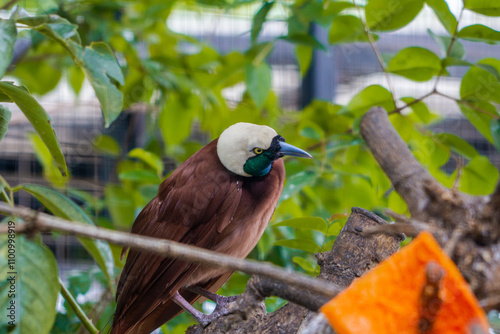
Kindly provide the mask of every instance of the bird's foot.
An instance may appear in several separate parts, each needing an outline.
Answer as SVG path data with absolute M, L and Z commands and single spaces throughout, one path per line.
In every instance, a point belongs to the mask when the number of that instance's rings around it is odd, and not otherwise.
M 216 308 L 211 314 L 207 315 L 201 312 L 196 309 L 190 304 L 178 293 L 173 296 L 173 300 L 182 308 L 192 316 L 193 316 L 198 323 L 204 327 L 208 326 L 212 322 L 216 319 L 220 317 L 228 314 L 234 311 L 235 307 L 233 303 L 237 298 L 237 296 L 233 296 L 227 297 L 219 295 L 199 287 L 190 287 L 185 289 L 196 293 L 202 296 L 215 302 L 216 304 Z

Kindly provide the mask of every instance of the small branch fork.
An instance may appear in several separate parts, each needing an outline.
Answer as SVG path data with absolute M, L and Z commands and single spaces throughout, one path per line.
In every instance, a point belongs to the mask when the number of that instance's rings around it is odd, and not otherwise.
M 59 231 L 74 235 L 104 240 L 111 243 L 161 255 L 167 257 L 173 257 L 183 260 L 247 273 L 253 275 L 258 275 L 281 283 L 276 283 L 276 288 L 272 288 L 272 284 L 265 290 L 283 298 L 294 293 L 299 290 L 305 290 L 313 295 L 328 299 L 332 298 L 342 289 L 334 283 L 319 279 L 315 279 L 305 275 L 288 271 L 274 265 L 251 260 L 240 259 L 212 251 L 167 240 L 152 238 L 98 227 L 76 222 L 69 221 L 43 213 L 39 213 L 24 207 L 13 207 L 0 201 L 0 212 L 18 216 L 27 222 L 16 227 L 16 232 L 25 233 L 34 228 L 39 231 Z M 306 307 L 312 307 L 317 309 L 317 304 L 312 303 L 310 299 L 304 303 Z M 0 234 L 7 234 L 7 226 L 0 225 Z M 300 299 L 294 302 L 301 303 Z

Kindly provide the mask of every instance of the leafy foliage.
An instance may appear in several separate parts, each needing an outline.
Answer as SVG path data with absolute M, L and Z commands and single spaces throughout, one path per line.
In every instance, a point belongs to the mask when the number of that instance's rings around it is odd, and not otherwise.
M 500 102 L 500 59 L 487 58 L 474 63 L 467 59 L 464 41 L 493 44 L 500 42 L 499 32 L 485 25 L 477 24 L 466 26 L 451 12 L 446 0 L 378 0 L 356 1 L 338 0 L 254 1 L 250 0 L 177 2 L 160 0 L 128 1 L 96 1 L 48 2 L 43 7 L 27 8 L 32 17 L 15 10 L 11 18 L 0 20 L 0 77 L 6 75 L 17 83 L 0 81 L 0 102 L 17 104 L 36 132 L 29 135 L 36 156 L 42 165 L 45 179 L 53 186 L 25 185 L 12 186 L 0 177 L 0 199 L 14 205 L 14 193 L 22 190 L 32 195 L 54 215 L 71 220 L 123 230 L 129 229 L 137 213 L 155 196 L 158 186 L 168 175 L 164 167 L 165 158 L 180 164 L 229 125 L 239 121 L 268 124 L 295 145 L 309 150 L 314 157 L 313 161 L 290 159 L 286 162 L 287 181 L 272 223 L 250 256 L 314 275 L 319 272 L 313 254 L 330 249 L 342 227 L 350 207 L 357 206 L 380 212 L 386 208 L 407 215 L 407 207 L 371 155 L 359 133 L 360 119 L 371 107 L 380 106 L 386 109 L 394 126 L 419 160 L 442 184 L 476 196 L 491 193 L 500 176 L 496 167 L 464 139 L 449 133 L 434 134 L 428 128 L 440 119 L 427 105 L 426 97 L 436 96 L 456 102 L 463 116 L 495 147 L 500 150 L 500 117 L 497 107 Z M 376 54 L 389 81 L 394 74 L 415 82 L 430 81 L 431 91 L 421 96 L 397 96 L 389 84 L 368 85 L 355 92 L 347 103 L 340 105 L 325 101 L 313 101 L 301 111 L 283 110 L 278 97 L 272 88 L 272 68 L 267 60 L 277 40 L 293 44 L 301 76 L 306 76 L 316 51 L 329 48 L 310 34 L 313 23 L 327 29 L 329 45 L 371 43 L 410 24 L 426 5 L 430 7 L 446 32 L 441 36 L 429 30 L 439 52 L 416 46 L 405 47 L 391 55 Z M 86 79 L 90 83 L 101 105 L 105 127 L 111 126 L 123 110 L 140 103 L 147 109 L 147 137 L 144 146 L 127 150 L 112 136 L 100 134 L 93 139 L 93 148 L 113 161 L 116 170 L 115 181 L 105 185 L 102 195 L 96 196 L 68 186 L 70 175 L 58 140 L 45 110 L 30 92 L 42 95 L 50 93 L 60 85 L 64 77 L 78 96 Z M 252 11 L 248 48 L 222 53 L 206 43 L 171 30 L 167 20 L 177 11 L 196 12 L 221 9 L 227 12 Z M 69 278 L 69 291 L 75 296 L 88 294 L 90 283 L 95 281 L 109 296 L 102 301 L 86 300 L 81 306 L 87 314 L 102 308 L 95 325 L 101 330 L 113 314 L 112 282 L 123 263 L 119 260 L 120 249 L 104 242 L 79 238 L 80 242 L 97 265 L 91 272 L 72 272 Z M 25 259 L 36 253 L 46 265 L 32 268 L 47 286 L 44 310 L 35 315 L 47 326 L 34 331 L 47 334 L 55 318 L 53 333 L 74 332 L 81 326 L 69 303 L 64 303 L 64 312 L 55 313 L 56 283 L 57 270 L 52 254 L 38 242 L 23 239 Z M 439 81 L 454 66 L 465 68 L 457 98 L 439 91 Z M 490 16 L 500 16 L 500 7 L 495 0 L 464 0 L 464 10 Z M 30 38 L 32 46 L 14 69 L 11 65 L 14 43 L 20 36 Z M 235 274 L 223 289 L 225 295 L 243 291 L 247 278 L 244 274 Z M 288 27 L 281 36 L 270 38 L 261 34 L 269 21 L 280 21 Z M 161 328 L 165 332 L 182 333 L 191 319 L 184 314 Z M 0 141 L 6 135 L 11 113 L 3 105 L 0 109 Z M 226 89 L 245 86 L 242 97 L 230 102 L 225 99 Z M 450 160 L 465 161 L 463 167 L 445 168 Z M 283 301 L 268 299 L 269 312 L 281 305 Z M 0 300 L 4 306 L 4 286 L 0 286 Z M 26 305 L 25 322 L 32 310 Z M 31 61 L 42 57 L 43 62 Z

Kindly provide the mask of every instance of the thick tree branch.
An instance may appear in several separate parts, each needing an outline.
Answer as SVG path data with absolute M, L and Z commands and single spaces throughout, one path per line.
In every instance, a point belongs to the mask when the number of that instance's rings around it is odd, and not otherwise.
M 366 113 L 361 122 L 361 133 L 375 158 L 391 181 L 396 191 L 402 196 L 408 207 L 412 216 L 417 216 L 426 207 L 429 200 L 423 185 L 426 183 L 433 183 L 433 186 L 441 187 L 420 164 L 412 154 L 405 143 L 390 123 L 387 113 L 381 108 L 376 108 Z
M 252 260 L 244 260 L 204 249 L 167 240 L 153 238 L 102 228 L 81 223 L 68 221 L 48 214 L 40 213 L 24 207 L 13 207 L 0 201 L 0 212 L 18 216 L 27 222 L 16 227 L 16 233 L 26 232 L 33 229 L 43 231 L 58 231 L 91 238 L 105 240 L 111 243 L 161 255 L 167 257 L 174 257 L 181 260 L 227 269 L 240 271 L 253 275 L 259 275 L 285 283 L 298 288 L 307 290 L 313 293 L 331 298 L 339 292 L 340 288 L 333 283 L 322 280 L 317 280 L 302 274 L 291 272 L 273 265 Z M 0 233 L 7 233 L 7 227 L 0 225 Z

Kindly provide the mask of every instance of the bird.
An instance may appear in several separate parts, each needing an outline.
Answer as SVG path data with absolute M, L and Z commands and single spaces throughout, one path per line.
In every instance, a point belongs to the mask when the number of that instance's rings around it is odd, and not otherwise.
M 285 174 L 283 159 L 285 155 L 308 158 L 313 158 L 309 153 L 290 144 L 271 127 L 241 122 L 232 125 L 222 132 L 220 136 L 202 148 L 177 167 L 160 185 L 157 194 L 138 215 L 131 228 L 131 233 L 175 241 L 207 249 L 244 259 L 257 244 L 273 214 L 283 189 Z M 167 258 L 137 250 L 123 248 L 122 257 L 129 251 L 117 288 L 117 303 L 110 334 L 148 334 L 184 311 L 188 312 L 200 323 L 206 325 L 216 317 L 220 306 L 223 315 L 223 307 L 231 298 L 214 294 L 231 277 L 232 271 L 183 261 L 173 258 Z M 206 316 L 191 305 L 202 296 L 214 300 L 218 306 L 212 314 Z

